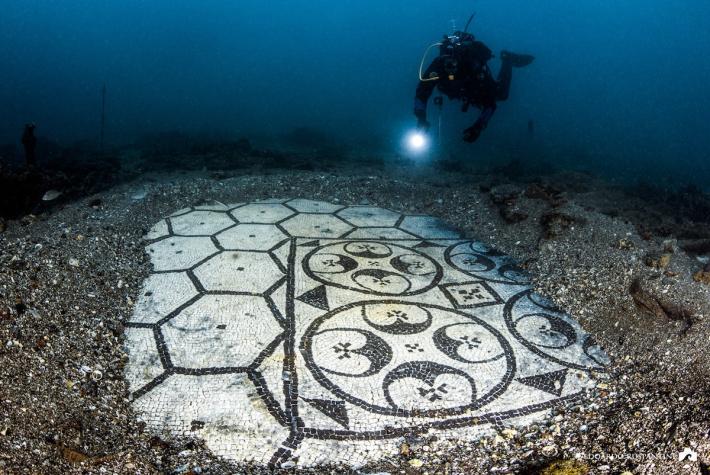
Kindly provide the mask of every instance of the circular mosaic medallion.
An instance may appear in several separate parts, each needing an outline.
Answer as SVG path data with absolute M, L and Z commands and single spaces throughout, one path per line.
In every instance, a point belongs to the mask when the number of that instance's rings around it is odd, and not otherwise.
M 311 252 L 304 261 L 304 270 L 309 277 L 328 285 L 354 290 L 373 295 L 407 296 L 424 292 L 432 288 L 441 279 L 442 269 L 438 263 L 419 251 L 396 244 L 371 241 L 356 241 L 354 242 L 340 242 L 323 246 Z
M 483 405 L 504 391 L 514 372 L 513 352 L 504 337 L 486 323 L 473 316 L 430 305 L 382 301 L 346 306 L 317 319 L 305 333 L 301 346 L 307 366 L 326 388 L 341 398 L 375 413 L 399 416 L 438 416 L 458 414 Z
M 397 451 L 396 438 L 434 431 L 442 437 L 477 438 L 494 422 L 524 423 L 558 404 L 580 397 L 592 382 L 591 371 L 602 371 L 608 360 L 603 351 L 573 318 L 530 290 L 526 274 L 510 258 L 478 242 L 463 239 L 457 231 L 432 217 L 407 215 L 371 206 L 345 206 L 312 200 L 298 199 L 197 206 L 179 211 L 157 223 L 145 237 L 154 272 L 146 279 L 125 335 L 130 358 L 126 371 L 135 410 L 153 431 L 201 437 L 216 454 L 241 462 L 254 462 L 275 467 L 296 465 L 305 467 L 336 463 L 361 466 Z

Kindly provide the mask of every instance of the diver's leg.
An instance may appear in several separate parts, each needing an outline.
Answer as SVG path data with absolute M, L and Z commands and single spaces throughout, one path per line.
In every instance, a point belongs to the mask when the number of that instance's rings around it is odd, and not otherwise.
M 534 58 L 532 55 L 522 54 L 518 54 L 507 51 L 501 51 L 501 57 L 502 63 L 497 82 L 497 101 L 505 101 L 509 96 L 510 86 L 512 78 L 512 71 L 513 67 L 521 68 L 526 66 L 533 62 Z
M 502 64 L 497 78 L 496 99 L 498 101 L 504 101 L 508 99 L 512 77 L 513 62 L 508 58 L 504 57 L 502 60 Z

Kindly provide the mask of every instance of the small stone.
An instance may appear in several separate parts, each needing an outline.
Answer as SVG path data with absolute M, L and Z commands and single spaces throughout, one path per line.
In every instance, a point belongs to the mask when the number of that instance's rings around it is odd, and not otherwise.
M 664 269 L 670 264 L 671 258 L 671 254 L 666 253 L 662 255 L 661 256 L 659 262 L 660 267 Z
M 139 201 L 144 199 L 147 195 L 147 190 L 143 188 L 144 189 L 139 189 L 134 192 L 131 196 L 131 199 L 135 201 Z
M 672 255 L 668 253 L 660 254 L 655 253 L 651 253 L 646 256 L 644 261 L 647 266 L 658 269 L 666 269 L 670 263 Z
M 185 464 L 178 466 L 173 472 L 173 474 L 178 475 L 182 475 L 187 473 L 189 469 L 189 466 L 186 464 Z
M 548 445 L 548 446 L 543 447 L 541 451 L 544 456 L 547 457 L 553 457 L 558 454 L 557 453 L 558 451 L 556 446 L 552 445 Z
M 703 270 L 698 272 L 693 276 L 694 281 L 705 284 L 710 285 L 710 272 L 708 272 Z
M 62 195 L 62 192 L 61 192 L 57 190 L 49 190 L 43 195 L 42 200 L 43 201 L 52 201 L 56 199 Z
M 36 349 L 39 350 L 43 349 L 46 345 L 46 340 L 45 338 L 41 338 L 37 339 L 35 346 Z
M 676 252 L 677 244 L 674 240 L 666 240 L 664 241 L 663 242 L 663 249 L 664 253 L 667 253 L 672 254 Z
M 619 240 L 617 244 L 617 248 L 621 250 L 630 250 L 634 249 L 634 245 L 632 241 L 628 239 L 624 238 Z
M 70 266 L 75 267 L 79 267 L 80 265 L 79 261 L 75 258 L 70 258 L 68 262 Z
M 425 464 L 419 459 L 413 459 L 408 461 L 409 465 L 414 468 L 419 468 L 423 466 Z
M 407 457 L 409 456 L 411 452 L 410 447 L 407 443 L 402 443 L 400 447 L 400 455 L 403 457 Z

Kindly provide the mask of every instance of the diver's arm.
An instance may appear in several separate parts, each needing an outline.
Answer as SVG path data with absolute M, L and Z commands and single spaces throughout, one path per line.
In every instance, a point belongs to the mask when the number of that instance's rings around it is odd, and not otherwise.
M 487 126 L 497 107 L 495 103 L 489 104 L 491 105 L 484 106 L 476 122 L 470 127 L 464 131 L 464 140 L 467 142 L 473 142 L 477 140 L 482 132 Z
M 479 126 L 483 129 L 487 128 L 488 123 L 494 114 L 497 107 L 495 103 L 491 105 L 485 106 L 482 110 L 475 124 Z
M 414 109 L 414 113 L 417 118 L 420 127 L 426 127 L 428 124 L 426 120 L 427 114 L 427 103 L 437 85 L 437 81 L 420 81 L 416 90 Z M 438 75 L 440 61 L 437 57 L 427 69 L 424 75 L 424 78 L 429 78 L 433 75 Z

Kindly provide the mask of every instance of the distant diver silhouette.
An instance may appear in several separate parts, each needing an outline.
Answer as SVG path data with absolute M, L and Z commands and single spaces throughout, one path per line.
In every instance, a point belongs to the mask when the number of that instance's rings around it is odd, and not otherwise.
M 34 134 L 35 129 L 36 127 L 34 123 L 29 123 L 25 125 L 21 140 L 25 151 L 25 159 L 27 167 L 30 168 L 34 167 L 36 164 L 36 152 L 37 139 Z
M 477 140 L 496 110 L 496 102 L 508 99 L 512 75 L 512 68 L 526 66 L 533 62 L 534 57 L 526 54 L 517 54 L 507 51 L 501 51 L 502 64 L 496 81 L 493 76 L 487 63 L 493 56 L 491 50 L 483 43 L 476 40 L 473 34 L 466 32 L 474 16 L 472 15 L 463 31 L 456 31 L 451 35 L 445 36 L 442 42 L 430 45 L 425 53 L 420 66 L 419 82 L 416 92 L 414 113 L 418 120 L 418 129 L 427 131 L 430 125 L 427 121 L 427 102 L 436 87 L 451 100 L 459 99 L 463 102 L 462 109 L 465 113 L 471 105 L 481 109 L 481 114 L 473 125 L 464 131 L 463 137 L 464 141 L 471 143 Z M 430 49 L 438 46 L 440 52 L 423 74 L 422 70 Z

